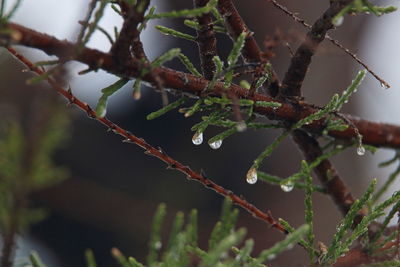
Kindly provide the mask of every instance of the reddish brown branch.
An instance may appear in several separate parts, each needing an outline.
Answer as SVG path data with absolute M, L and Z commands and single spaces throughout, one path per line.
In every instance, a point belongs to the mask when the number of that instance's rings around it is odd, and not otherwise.
M 229 198 L 237 205 L 241 207 L 257 218 L 267 223 L 277 230 L 285 234 L 288 233 L 283 226 L 273 218 L 270 214 L 263 212 L 241 197 L 235 194 L 231 191 L 217 184 L 203 175 L 192 170 L 190 167 L 183 164 L 167 155 L 163 150 L 154 148 L 143 139 L 136 136 L 130 132 L 120 127 L 106 118 L 101 118 L 96 116 L 96 112 L 86 103 L 83 102 L 74 96 L 70 90 L 66 90 L 51 78 L 47 78 L 48 83 L 52 86 L 52 88 L 63 96 L 68 99 L 69 103 L 73 104 L 86 113 L 90 117 L 97 120 L 115 133 L 123 137 L 127 141 L 139 146 L 144 149 L 146 154 L 156 157 L 167 164 L 168 168 L 177 170 L 188 176 L 186 178 L 197 181 L 221 195 Z M 37 67 L 31 62 L 11 47 L 7 47 L 7 50 L 17 58 L 21 62 L 32 71 L 39 75 L 43 75 L 44 73 L 41 69 Z
M 122 62 L 127 61 L 131 59 L 131 52 L 130 54 L 131 47 L 136 47 L 136 50 L 140 51 L 140 53 L 135 53 L 139 55 L 134 55 L 138 58 L 145 58 L 143 49 L 142 44 L 139 39 L 140 32 L 139 32 L 138 28 L 139 23 L 143 22 L 144 18 L 144 13 L 147 9 L 150 1 L 146 1 L 143 9 L 139 12 L 136 5 L 132 5 L 129 10 L 125 17 L 123 25 L 118 38 L 112 47 L 110 52 L 114 55 L 117 62 Z
M 325 36 L 326 40 L 327 39 L 334 45 L 336 46 L 347 54 L 351 57 L 358 63 L 362 66 L 376 79 L 386 88 L 390 88 L 390 85 L 384 80 L 376 73 L 365 63 L 355 54 L 345 47 L 338 41 L 333 38 L 327 34 Z M 294 20 L 302 25 L 307 28 L 310 29 L 313 27 L 309 24 L 303 19 L 299 17 L 294 13 L 290 11 L 284 6 L 280 4 L 275 0 L 267 0 L 265 1 L 270 2 L 279 10 L 280 10 L 286 14 Z
M 334 201 L 343 215 L 347 214 L 347 213 L 354 201 L 353 197 L 344 183 L 336 171 L 333 167 L 329 160 L 323 160 L 314 170 L 322 184 Z M 302 130 L 295 130 L 292 134 L 294 140 L 302 152 L 307 162 L 312 162 L 322 155 L 324 154 L 317 141 Z
M 213 57 L 217 55 L 217 41 L 213 27 L 213 22 L 211 14 L 207 13 L 197 18 L 199 24 L 199 28 L 197 31 L 197 36 L 196 41 L 198 45 L 202 72 L 205 78 L 209 80 L 213 78 L 216 67 L 213 61 Z M 194 0 L 194 6 L 197 8 L 205 6 L 210 0 Z
M 334 15 L 341 10 L 341 8 L 336 11 L 330 11 L 331 9 L 336 10 L 333 3 L 330 8 L 313 26 L 311 30 L 307 35 L 305 42 L 301 45 L 292 58 L 289 68 L 285 76 L 281 90 L 281 97 L 292 97 L 301 96 L 301 86 L 306 72 L 312 56 L 317 48 L 319 43 L 323 40 L 326 33 L 332 26 L 331 20 Z M 345 216 L 354 202 L 354 199 L 344 182 L 340 177 L 330 161 L 326 158 L 313 170 L 321 182 L 338 207 L 341 211 Z M 317 140 L 302 130 L 296 130 L 292 132 L 293 139 L 302 152 L 305 158 L 308 162 L 312 162 L 324 154 L 319 145 Z M 359 222 L 362 215 L 359 215 L 355 222 Z M 304 75 L 302 79 L 300 75 Z
M 252 63 L 257 62 L 262 63 L 266 63 L 266 58 L 264 58 L 263 54 L 258 45 L 252 33 L 247 26 L 241 17 L 231 0 L 219 0 L 218 3 L 218 9 L 224 19 L 227 30 L 230 37 L 235 41 L 242 32 L 247 33 L 246 41 L 242 51 L 243 59 L 244 57 L 245 62 Z M 279 87 L 279 80 L 275 72 L 272 70 L 272 79 L 270 84 L 268 88 L 270 94 L 273 98 L 278 93 Z M 251 95 L 254 93 L 254 86 Z M 258 77 L 254 77 L 255 79 Z
M 88 65 L 91 68 L 100 68 L 116 75 L 131 78 L 139 77 L 140 73 L 141 65 L 139 61 L 134 59 L 125 63 L 125 65 L 116 64 L 110 54 L 93 49 L 83 48 L 80 54 L 75 58 L 65 58 L 71 56 L 75 46 L 73 43 L 59 40 L 51 36 L 37 32 L 17 24 L 11 23 L 7 25 L 10 29 L 18 32 L 19 39 L 15 43 L 25 46 L 39 49 L 50 55 L 55 55 L 66 60 L 76 60 Z M 273 101 L 281 103 L 283 105 L 277 109 L 262 107 L 256 107 L 255 111 L 259 114 L 263 115 L 271 119 L 289 122 L 295 122 L 317 111 L 315 107 L 304 102 L 300 102 L 295 104 L 283 102 L 261 94 L 255 94 L 252 96 L 248 96 L 248 91 L 234 84 L 228 89 L 239 98 L 244 99 L 250 99 L 254 101 Z M 400 148 L 400 126 L 369 121 L 348 115 L 342 115 L 352 122 L 363 136 L 363 143 L 370 145 L 381 147 Z M 197 77 L 193 75 L 172 70 L 163 67 L 153 69 L 154 73 L 160 77 L 166 87 L 190 93 L 197 94 L 201 92 L 207 85 L 209 81 L 205 79 Z M 329 135 L 335 138 L 350 140 L 358 136 L 353 128 L 350 127 L 343 131 L 330 131 Z M 321 133 L 324 128 L 324 121 L 320 120 L 308 125 L 305 129 L 314 133 Z M 216 84 L 212 93 L 216 95 L 222 95 L 226 90 L 221 82 Z M 142 79 L 149 82 L 153 81 L 151 76 L 147 75 Z
M 300 90 L 311 61 L 311 59 L 319 45 L 325 38 L 327 31 L 333 27 L 332 18 L 346 6 L 352 2 L 352 0 L 342 0 L 340 1 L 333 1 L 330 6 L 318 20 L 314 23 L 302 44 L 301 44 L 292 58 L 287 72 L 284 77 L 280 93 L 283 96 L 301 96 L 301 92 Z

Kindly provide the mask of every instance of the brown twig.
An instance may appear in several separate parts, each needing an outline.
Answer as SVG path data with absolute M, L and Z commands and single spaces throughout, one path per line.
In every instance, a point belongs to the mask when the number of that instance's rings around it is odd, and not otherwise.
M 117 63 L 123 66 L 127 62 L 132 60 L 132 56 L 131 52 L 133 52 L 133 56 L 140 60 L 149 68 L 148 59 L 144 51 L 142 43 L 140 39 L 140 32 L 137 26 L 144 21 L 144 14 L 149 5 L 150 1 L 146 0 L 134 5 L 127 7 L 122 4 L 120 5 L 124 12 L 124 22 L 118 38 L 115 42 L 110 51 Z M 162 101 L 164 105 L 168 105 L 168 98 L 163 86 L 162 80 L 151 70 L 148 74 L 152 77 L 151 81 L 162 96 Z
M 212 80 L 216 68 L 212 58 L 217 55 L 217 42 L 213 28 L 213 21 L 210 13 L 206 13 L 196 18 L 199 24 L 199 28 L 197 31 L 197 36 L 196 41 L 198 46 L 202 72 L 205 78 L 209 80 Z M 195 8 L 204 7 L 210 0 L 193 0 Z
M 329 41 L 347 54 L 351 57 L 358 63 L 362 66 L 376 79 L 380 82 L 381 86 L 385 87 L 386 88 L 390 88 L 390 87 L 389 83 L 384 80 L 376 73 L 354 53 L 349 50 L 349 49 L 345 47 L 336 40 L 327 34 L 326 34 L 325 38 L 329 40 Z M 287 9 L 286 7 L 280 4 L 275 0 L 265 0 L 269 2 L 270 2 L 279 10 L 280 10 L 286 14 L 294 20 L 302 25 L 307 28 L 311 30 L 312 26 L 306 22 L 306 21 Z
M 213 92 L 214 95 L 220 96 L 230 89 L 239 99 L 250 99 L 254 101 L 273 101 L 281 103 L 281 107 L 275 109 L 266 107 L 256 107 L 255 112 L 271 119 L 289 122 L 295 122 L 310 115 L 318 110 L 315 107 L 304 102 L 299 102 L 295 104 L 285 102 L 263 95 L 257 93 L 252 96 L 248 96 L 248 90 L 241 88 L 233 83 L 227 90 L 222 83 L 216 83 Z M 12 30 L 18 32 L 19 39 L 13 41 L 17 44 L 39 49 L 50 55 L 55 55 L 61 58 L 67 56 L 72 57 L 70 51 L 74 51 L 75 44 L 66 41 L 62 41 L 46 34 L 40 33 L 17 24 L 11 23 L 5 25 Z M 357 128 L 363 137 L 363 143 L 370 145 L 381 147 L 400 148 L 400 126 L 382 123 L 373 122 L 348 115 L 342 115 L 349 119 Z M 134 78 L 140 76 L 141 63 L 137 60 L 133 59 L 124 65 L 120 65 L 115 63 L 111 55 L 94 49 L 87 48 L 83 48 L 80 54 L 75 58 L 68 58 L 64 60 L 76 60 L 85 64 L 92 68 L 100 68 L 110 73 L 129 78 Z M 172 70 L 164 67 L 154 68 L 153 72 L 160 77 L 166 87 L 189 93 L 196 94 L 200 93 L 207 85 L 209 81 L 205 79 L 197 77 L 193 75 Z M 343 131 L 330 131 L 329 135 L 333 137 L 346 140 L 350 140 L 357 137 L 356 131 L 351 127 Z M 307 131 L 315 133 L 321 133 L 325 126 L 324 120 L 320 120 L 306 126 Z M 148 75 L 142 77 L 145 81 L 152 82 L 152 77 Z
M 141 47 L 142 47 L 141 43 L 138 39 L 140 35 L 138 28 L 139 23 L 143 22 L 144 18 L 144 13 L 147 9 L 150 1 L 146 1 L 143 10 L 138 11 L 137 5 L 132 5 L 126 15 L 122 28 L 118 37 L 111 49 L 110 53 L 114 55 L 117 62 L 121 63 L 131 59 L 131 47 L 135 47 L 135 43 L 139 42 Z M 139 55 L 134 55 L 140 59 L 144 57 L 144 52 Z
M 88 26 L 89 25 L 90 25 L 89 21 L 95 8 L 98 1 L 99 0 L 91 0 L 91 1 L 89 4 L 88 10 L 84 20 L 83 19 L 83 23 L 81 23 L 82 26 L 77 38 L 78 44 L 77 42 L 77 47 L 81 46 L 85 32 Z
M 351 0 L 345 0 L 341 1 L 334 1 L 319 19 L 315 22 L 306 36 L 302 44 L 301 44 L 292 58 L 288 69 L 283 80 L 280 95 L 283 96 L 290 96 L 301 97 L 301 87 L 307 71 L 311 62 L 311 59 L 320 43 L 324 40 L 326 34 L 329 29 L 333 28 L 332 19 L 339 12 L 347 5 L 353 1 Z
M 347 213 L 354 201 L 353 197 L 344 183 L 336 171 L 333 167 L 329 160 L 323 160 L 314 170 L 327 192 L 332 198 L 344 216 Z M 293 139 L 303 153 L 304 157 L 308 162 L 312 162 L 322 155 L 324 154 L 317 141 L 312 137 L 303 131 L 301 130 L 294 130 L 292 134 Z
M 258 62 L 263 63 L 267 63 L 267 60 L 263 56 L 263 54 L 258 45 L 252 33 L 247 26 L 241 17 L 231 0 L 220 0 L 218 3 L 218 9 L 224 19 L 227 30 L 230 37 L 235 41 L 242 32 L 245 32 L 247 35 L 245 43 L 242 52 L 243 57 L 246 62 L 251 63 Z M 276 96 L 279 90 L 279 80 L 276 73 L 272 70 L 272 79 L 268 88 L 269 93 L 272 97 Z M 253 85 L 251 89 L 250 95 L 252 95 L 256 92 L 254 86 L 257 78 L 263 74 L 259 73 L 259 74 L 254 76 Z
M 179 171 L 186 175 L 188 179 L 194 180 L 199 182 L 206 187 L 211 189 L 223 196 L 231 199 L 233 203 L 241 207 L 255 217 L 265 222 L 282 233 L 288 234 L 284 227 L 270 215 L 267 213 L 263 212 L 241 197 L 235 194 L 231 191 L 217 184 L 200 173 L 194 171 L 189 167 L 168 156 L 162 149 L 158 149 L 150 145 L 143 139 L 136 136 L 130 132 L 122 128 L 106 118 L 97 117 L 95 112 L 88 104 L 83 102 L 74 96 L 70 90 L 66 90 L 59 85 L 52 78 L 48 77 L 46 79 L 53 89 L 70 101 L 69 104 L 73 104 L 86 113 L 89 117 L 94 119 L 106 126 L 110 130 L 123 137 L 125 142 L 129 142 L 141 147 L 145 150 L 145 154 L 156 157 L 167 164 L 169 169 L 174 169 Z M 34 64 L 11 47 L 7 47 L 7 50 L 13 55 L 22 63 L 32 71 L 39 75 L 43 75 L 44 73 L 41 69 L 35 66 Z
M 281 90 L 281 97 L 286 98 L 297 97 L 301 96 L 301 86 L 312 56 L 317 48 L 319 43 L 323 40 L 326 33 L 332 26 L 331 19 L 336 13 L 340 11 L 339 6 L 335 9 L 332 4 L 322 17 L 315 23 L 310 31 L 307 35 L 306 39 L 300 46 L 291 60 L 291 63 L 285 76 Z M 329 160 L 325 158 L 314 170 L 317 176 L 344 216 L 345 216 L 355 201 L 349 190 Z M 303 154 L 307 162 L 312 162 L 324 154 L 319 145 L 317 140 L 302 130 L 295 130 L 291 133 L 295 142 Z M 363 215 L 360 211 L 360 215 L 355 218 L 354 224 L 361 221 Z M 352 128 L 357 132 L 357 128 Z

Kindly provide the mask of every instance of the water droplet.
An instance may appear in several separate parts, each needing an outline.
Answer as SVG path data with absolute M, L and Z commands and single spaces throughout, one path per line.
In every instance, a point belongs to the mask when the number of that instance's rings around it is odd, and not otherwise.
M 348 100 L 346 100 L 343 102 L 347 104 L 348 102 Z
M 192 141 L 194 145 L 198 145 L 202 144 L 203 140 L 203 133 L 201 132 L 196 132 L 193 137 L 192 140 Z
M 276 258 L 276 254 L 271 254 L 267 256 L 268 261 L 269 260 L 272 260 Z
M 247 126 L 245 122 L 242 121 L 240 122 L 236 125 L 236 128 L 238 132 L 242 132 L 246 130 L 247 128 Z
M 340 17 L 339 17 L 333 20 L 332 23 L 333 25 L 337 27 L 342 25 L 344 21 L 344 17 L 342 16 Z
M 255 184 L 256 183 L 258 178 L 257 175 L 257 170 L 255 168 L 251 168 L 247 173 L 246 178 L 247 183 L 251 184 Z
M 288 192 L 292 191 L 294 187 L 294 183 L 290 182 L 288 182 L 284 184 L 281 184 L 281 188 L 284 192 Z
M 356 93 L 358 90 L 359 89 L 354 89 L 353 93 Z
M 361 145 L 357 147 L 357 153 L 359 156 L 363 156 L 364 155 L 366 151 L 364 147 Z
M 383 82 L 380 83 L 380 84 L 383 89 L 388 89 L 389 88 L 388 84 L 387 84 Z
M 217 140 L 217 141 L 210 143 L 209 142 L 209 146 L 213 149 L 218 149 L 220 148 L 222 144 L 222 140 Z
M 159 241 L 158 241 L 154 243 L 154 248 L 157 250 L 161 249 L 162 245 L 163 244 Z
M 291 245 L 290 243 L 287 247 L 287 250 L 289 250 L 293 249 L 294 245 L 293 242 Z

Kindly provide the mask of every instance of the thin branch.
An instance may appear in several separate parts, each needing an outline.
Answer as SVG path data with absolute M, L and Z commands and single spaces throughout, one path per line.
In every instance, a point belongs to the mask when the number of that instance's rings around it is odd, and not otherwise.
M 291 60 L 289 68 L 284 77 L 280 93 L 283 96 L 301 96 L 301 92 L 300 90 L 307 71 L 311 62 L 311 59 L 320 43 L 324 40 L 326 34 L 329 29 L 333 28 L 332 18 L 346 6 L 352 2 L 352 0 L 344 0 L 332 2 L 330 6 L 318 20 L 314 23 L 303 42 L 299 47 Z
M 247 33 L 246 41 L 242 51 L 243 59 L 248 63 L 252 63 L 256 62 L 263 63 L 267 63 L 266 59 L 263 57 L 263 53 L 260 49 L 252 33 L 247 26 L 241 17 L 231 0 L 220 0 L 218 3 L 218 9 L 224 19 L 226 27 L 228 31 L 229 36 L 235 41 L 242 32 Z M 279 79 L 274 71 L 272 71 L 272 79 L 268 88 L 270 96 L 274 97 L 277 95 L 279 88 Z M 254 90 L 257 89 L 253 87 L 253 89 L 250 95 L 254 94 Z M 258 77 L 254 77 L 255 79 Z
M 99 68 L 119 76 L 130 78 L 140 77 L 141 63 L 137 60 L 133 59 L 124 65 L 117 64 L 109 53 L 105 53 L 94 49 L 83 48 L 81 52 L 76 58 L 72 58 L 75 44 L 66 41 L 62 41 L 48 35 L 40 33 L 17 24 L 10 23 L 5 26 L 19 33 L 20 39 L 13 42 L 25 46 L 39 49 L 50 55 L 55 55 L 66 60 L 75 60 L 85 64 L 94 69 Z M 318 108 L 302 101 L 298 103 L 288 103 L 263 95 L 257 93 L 252 96 L 247 95 L 249 91 L 233 84 L 227 89 L 224 87 L 223 83 L 217 82 L 213 90 L 213 94 L 217 96 L 221 96 L 229 89 L 240 99 L 250 99 L 254 101 L 277 102 L 282 104 L 279 108 L 263 107 L 256 107 L 255 112 L 270 119 L 291 122 L 295 122 L 316 112 Z M 363 143 L 369 145 L 381 147 L 400 148 L 400 126 L 389 124 L 373 122 L 348 115 L 341 114 L 355 125 L 359 132 L 363 137 Z M 177 90 L 193 94 L 198 94 L 206 87 L 209 82 L 208 80 L 189 74 L 172 70 L 164 67 L 153 68 L 154 73 L 160 77 L 166 87 Z M 343 131 L 330 131 L 329 135 L 335 138 L 350 140 L 357 137 L 357 133 L 352 126 Z M 307 125 L 305 129 L 313 133 L 319 134 L 324 130 L 325 124 L 324 120 L 320 120 Z M 143 80 L 153 82 L 151 75 L 146 75 Z
M 130 49 L 136 40 L 137 43 L 140 33 L 138 27 L 139 23 L 143 22 L 144 18 L 144 13 L 147 9 L 150 1 L 145 1 L 145 5 L 142 11 L 138 12 L 136 5 L 132 5 L 129 10 L 124 21 L 123 25 L 118 38 L 115 42 L 111 49 L 110 53 L 114 55 L 116 60 L 120 62 L 123 62 L 131 59 Z
M 86 30 L 90 23 L 89 22 L 90 19 L 98 1 L 99 0 L 91 0 L 91 1 L 89 4 L 87 13 L 84 20 L 83 19 L 83 23 L 81 23 L 81 27 L 82 26 L 77 38 L 77 46 L 80 47 L 83 43 L 83 38 L 85 34 Z
M 186 175 L 188 179 L 194 180 L 199 182 L 206 187 L 211 189 L 223 196 L 230 198 L 232 202 L 244 209 L 255 217 L 265 222 L 282 233 L 288 234 L 286 229 L 268 213 L 263 212 L 241 197 L 235 194 L 231 191 L 217 184 L 203 175 L 194 171 L 188 166 L 184 165 L 166 154 L 162 149 L 153 147 L 143 139 L 136 136 L 130 132 L 122 128 L 106 118 L 97 117 L 95 112 L 88 104 L 83 102 L 74 96 L 70 90 L 66 90 L 59 85 L 56 81 L 49 77 L 46 79 L 53 89 L 66 98 L 72 104 L 76 106 L 83 111 L 86 112 L 89 117 L 94 119 L 101 123 L 116 134 L 122 136 L 126 142 L 134 143 L 135 145 L 139 146 L 145 150 L 145 154 L 156 157 L 167 164 L 169 169 L 174 169 L 181 172 Z M 43 75 L 44 73 L 41 69 L 35 66 L 34 64 L 11 47 L 7 47 L 7 50 L 13 55 L 22 63 L 32 71 L 39 75 Z
M 376 79 L 380 82 L 381 86 L 385 87 L 386 88 L 390 88 L 390 87 L 389 83 L 384 80 L 376 73 L 354 53 L 349 50 L 349 49 L 345 47 L 336 40 L 327 34 L 326 34 L 325 38 L 329 40 L 329 41 L 347 54 L 351 57 L 358 63 L 362 66 Z M 283 12 L 293 19 L 295 21 L 307 28 L 310 29 L 313 27 L 309 24 L 303 19 L 299 17 L 294 13 L 290 11 L 284 6 L 279 3 L 275 0 L 264 0 L 270 2 L 275 6 L 275 7 Z
M 351 206 L 354 202 L 354 199 L 347 187 L 342 180 L 332 165 L 329 160 L 323 160 L 314 170 L 317 176 L 322 184 L 334 201 L 343 215 L 347 214 Z M 323 154 L 323 152 L 319 146 L 318 142 L 314 138 L 310 136 L 302 130 L 295 130 L 292 134 L 294 140 L 303 153 L 304 157 L 306 158 L 307 162 L 312 162 Z
M 284 78 L 281 94 L 282 97 L 292 97 L 301 96 L 301 84 L 304 78 L 296 77 L 303 70 L 293 70 L 293 68 L 300 68 L 301 63 L 297 60 L 302 60 L 308 57 L 310 61 L 312 55 L 318 46 L 318 42 L 321 42 L 326 32 L 331 26 L 331 19 L 327 20 L 322 15 L 322 18 L 314 24 L 305 41 L 296 52 L 296 53 L 292 58 L 291 64 Z M 340 177 L 331 162 L 327 159 L 325 159 L 313 170 L 342 213 L 345 216 L 355 201 L 344 182 Z M 312 137 L 302 130 L 295 130 L 291 133 L 295 142 L 308 162 L 312 162 L 324 154 L 316 138 Z M 356 222 L 360 222 L 362 218 L 362 214 L 356 218 Z M 297 89 L 292 87 L 291 91 L 287 86 L 294 85 L 298 85 Z M 307 62 L 302 63 L 306 68 L 304 74 L 307 70 L 308 66 Z M 306 51 L 308 45 L 310 50 Z
M 216 68 L 212 58 L 217 55 L 217 42 L 213 28 L 213 21 L 210 13 L 206 13 L 201 16 L 196 18 L 199 24 L 199 28 L 197 31 L 197 36 L 196 41 L 198 45 L 202 72 L 204 76 L 207 80 L 212 80 Z M 206 6 L 209 0 L 194 0 L 194 7 L 197 8 Z

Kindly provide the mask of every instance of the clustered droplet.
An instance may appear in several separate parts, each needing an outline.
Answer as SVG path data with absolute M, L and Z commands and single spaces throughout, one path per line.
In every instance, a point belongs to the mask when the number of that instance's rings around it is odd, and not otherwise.
M 201 132 L 196 132 L 193 137 L 192 140 L 192 141 L 194 145 L 198 145 L 202 144 L 203 140 L 203 133 Z
M 258 178 L 257 176 L 257 172 L 256 168 L 252 167 L 254 168 L 252 168 L 247 172 L 246 179 L 247 183 L 251 184 L 255 184 L 256 183 Z
M 294 187 L 294 183 L 292 182 L 286 182 L 288 183 L 281 184 L 281 188 L 284 192 L 288 192 L 292 191 Z
M 218 149 L 220 148 L 222 144 L 222 140 L 221 139 L 216 141 L 215 141 L 211 143 L 209 143 L 209 146 L 213 149 Z

